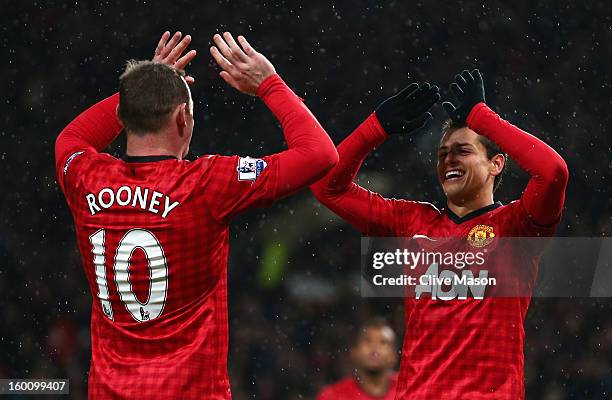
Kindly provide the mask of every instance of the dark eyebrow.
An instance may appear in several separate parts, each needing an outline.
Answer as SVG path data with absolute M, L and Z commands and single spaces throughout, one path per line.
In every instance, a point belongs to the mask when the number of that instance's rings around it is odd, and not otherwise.
M 468 146 L 470 147 L 474 147 L 474 145 L 470 143 L 466 142 L 462 143 L 456 143 L 451 146 L 454 147 L 464 147 Z M 438 152 L 444 150 L 448 150 L 448 146 L 445 145 L 438 148 Z

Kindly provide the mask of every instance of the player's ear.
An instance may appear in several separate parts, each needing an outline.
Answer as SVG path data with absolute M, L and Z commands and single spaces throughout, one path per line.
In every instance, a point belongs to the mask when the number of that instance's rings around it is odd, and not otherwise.
M 490 171 L 493 176 L 497 176 L 498 175 L 503 171 L 506 161 L 505 156 L 502 154 L 496 154 L 491 160 L 491 167 Z
M 183 103 L 178 105 L 176 110 L 175 112 L 176 116 L 175 120 L 180 132 L 187 126 L 188 115 L 189 111 L 186 103 Z

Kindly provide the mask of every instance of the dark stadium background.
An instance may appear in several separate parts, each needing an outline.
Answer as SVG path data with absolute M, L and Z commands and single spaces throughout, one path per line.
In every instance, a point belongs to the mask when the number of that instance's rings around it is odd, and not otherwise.
M 2 52 L 0 142 L 0 378 L 70 378 L 73 398 L 84 398 L 89 356 L 89 320 L 91 299 L 80 264 L 70 214 L 54 179 L 53 146 L 57 133 L 83 109 L 116 90 L 118 76 L 127 58 L 149 58 L 163 30 L 177 30 L 191 34 L 199 55 L 188 69 L 198 80 L 194 88 L 196 127 L 191 152 L 251 155 L 262 155 L 283 149 L 282 135 L 273 117 L 259 101 L 231 90 L 220 78 L 208 52 L 213 33 L 226 30 L 245 35 L 256 49 L 267 55 L 283 78 L 303 97 L 337 144 L 385 98 L 409 82 L 428 80 L 445 88 L 458 70 L 478 67 L 484 73 L 488 102 L 510 121 L 546 140 L 566 158 L 571 174 L 564 217 L 557 233 L 561 236 L 608 236 L 612 233 L 610 173 L 612 2 L 588 1 L 421 2 L 380 2 L 359 0 L 347 2 L 232 1 L 182 2 L 7 2 L 2 4 L 0 46 Z M 376 313 L 390 318 L 400 333 L 403 323 L 400 299 L 363 300 L 356 286 L 359 272 L 359 234 L 321 208 L 307 190 L 266 210 L 249 213 L 232 223 L 229 271 L 230 335 L 229 369 L 235 399 L 311 399 L 321 386 L 351 372 L 346 353 L 359 322 Z M 608 299 L 534 299 L 526 323 L 526 390 L 528 399 L 610 399 L 612 395 L 612 301 Z M 361 184 L 390 195 L 444 204 L 434 176 L 434 152 L 444 114 L 436 106 L 434 123 L 424 132 L 391 139 L 374 152 L 361 172 Z M 527 175 L 513 167 L 497 196 L 503 203 L 519 197 Z M 120 140 L 109 150 L 120 156 L 124 144 Z

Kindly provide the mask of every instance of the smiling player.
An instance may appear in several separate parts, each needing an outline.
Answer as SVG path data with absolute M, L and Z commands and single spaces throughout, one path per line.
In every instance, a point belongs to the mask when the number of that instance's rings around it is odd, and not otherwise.
M 446 208 L 440 211 L 429 203 L 384 198 L 357 185 L 353 180 L 367 154 L 394 134 L 407 134 L 424 125 L 432 117 L 427 111 L 439 98 L 436 88 L 426 84 L 414 84 L 387 100 L 338 146 L 339 162 L 326 177 L 310 188 L 323 204 L 368 236 L 414 236 L 467 238 L 481 245 L 502 237 L 551 236 L 560 220 L 568 177 L 567 167 L 563 159 L 545 143 L 502 119 L 485 104 L 484 86 L 480 73 L 475 70 L 462 72 L 450 86 L 459 103 L 444 102 L 443 107 L 451 118 L 444 125 L 438 152 L 437 176 L 446 196 Z M 511 296 L 492 298 L 442 299 L 433 297 L 407 297 L 405 315 L 406 330 L 396 399 L 501 399 L 514 400 L 524 398 L 523 322 L 531 299 L 524 291 L 517 291 Z M 502 249 L 497 247 L 495 263 L 507 271 L 527 271 L 530 279 L 516 285 L 532 289 L 539 261 L 540 251 L 531 252 L 505 241 Z M 531 177 L 520 199 L 505 205 L 495 201 L 493 194 L 503 172 L 506 160 L 504 151 Z

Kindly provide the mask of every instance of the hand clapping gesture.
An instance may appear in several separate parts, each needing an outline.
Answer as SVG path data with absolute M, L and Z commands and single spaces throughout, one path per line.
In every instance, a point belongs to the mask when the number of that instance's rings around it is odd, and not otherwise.
M 230 85 L 241 92 L 252 95 L 255 95 L 260 84 L 268 77 L 276 73 L 274 67 L 266 57 L 254 50 L 243 36 L 238 36 L 238 44 L 229 32 L 225 32 L 222 36 L 218 34 L 214 35 L 213 40 L 216 46 L 210 48 L 211 55 L 222 69 L 220 76 Z

